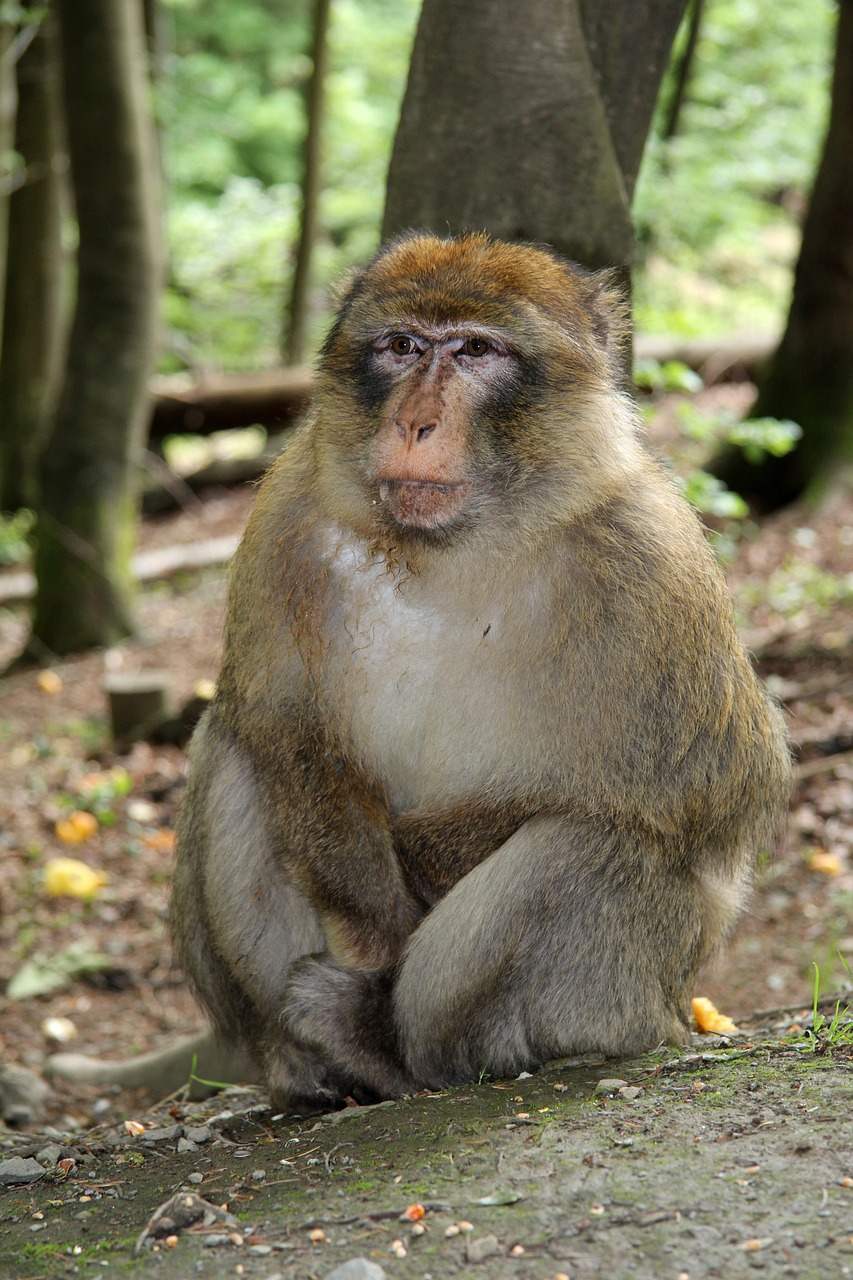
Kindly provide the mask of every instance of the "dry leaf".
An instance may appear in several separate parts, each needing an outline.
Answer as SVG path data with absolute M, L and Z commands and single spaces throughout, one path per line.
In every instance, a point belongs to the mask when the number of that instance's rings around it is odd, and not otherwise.
M 62 689 L 63 685 L 61 677 L 54 671 L 47 669 L 39 672 L 36 679 L 37 687 L 43 692 L 49 694 L 56 694 Z
M 175 847 L 175 833 L 173 829 L 164 828 L 145 837 L 142 842 L 146 848 L 150 849 L 156 852 L 171 853 Z

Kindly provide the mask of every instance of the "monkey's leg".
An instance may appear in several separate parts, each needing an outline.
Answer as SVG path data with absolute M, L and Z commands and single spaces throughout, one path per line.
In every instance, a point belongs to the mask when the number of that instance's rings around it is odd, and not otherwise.
M 311 841 L 326 830 L 323 793 L 312 794 L 302 803 L 298 785 L 288 778 L 284 729 L 281 748 L 286 786 L 278 807 L 270 803 L 257 781 L 258 765 L 219 724 L 215 715 L 208 715 L 192 743 L 190 780 L 179 827 L 179 855 L 173 891 L 173 928 L 182 965 L 224 1043 L 242 1045 L 260 1067 L 276 1108 L 310 1111 L 337 1106 L 357 1086 L 351 1071 L 334 1069 L 331 1061 L 292 1034 L 282 1016 L 290 965 L 301 956 L 326 951 L 326 937 L 319 913 L 289 874 L 285 850 Z
M 412 937 L 395 990 L 395 1020 L 409 1071 L 428 1084 L 476 1078 L 483 1069 L 504 1077 L 552 1057 L 593 1052 L 623 1057 L 652 1048 L 659 1042 L 682 1043 L 688 1039 L 690 982 L 702 958 L 726 931 L 740 904 L 744 887 L 737 872 L 706 875 L 691 865 L 683 850 L 654 843 L 648 836 L 566 818 L 540 817 L 527 822 L 499 850 L 456 885 Z
M 288 1009 L 294 1028 L 338 1061 L 358 1062 L 358 1071 L 382 1090 L 388 1080 L 432 1086 L 475 1079 L 485 1070 L 504 1077 L 557 1056 L 594 1052 L 623 1057 L 663 1042 L 683 1042 L 687 1037 L 688 983 L 707 948 L 723 931 L 741 896 L 736 878 L 705 880 L 637 837 L 564 818 L 541 817 L 524 824 L 500 849 L 461 880 L 434 908 L 410 939 L 393 988 L 392 1011 L 376 1012 L 385 976 L 323 971 L 323 963 L 311 960 L 295 967 Z M 364 1052 L 371 1022 L 380 1029 L 375 1046 L 391 1045 L 386 1064 L 371 1068 Z

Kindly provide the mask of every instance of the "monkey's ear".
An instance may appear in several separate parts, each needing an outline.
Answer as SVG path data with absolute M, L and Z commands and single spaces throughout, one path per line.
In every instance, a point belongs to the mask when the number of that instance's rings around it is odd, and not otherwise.
M 631 320 L 630 303 L 613 268 L 595 273 L 589 279 L 588 304 L 593 334 L 600 346 L 606 353 L 612 369 L 625 369 L 625 350 L 631 334 Z
M 356 290 L 364 275 L 364 270 L 352 265 L 345 270 L 341 277 L 336 280 L 330 287 L 330 303 L 336 312 L 349 301 Z

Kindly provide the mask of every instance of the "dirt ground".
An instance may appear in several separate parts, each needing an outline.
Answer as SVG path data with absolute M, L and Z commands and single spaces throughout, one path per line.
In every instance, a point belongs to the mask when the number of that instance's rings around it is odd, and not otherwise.
M 185 1112 L 148 1114 L 141 1097 L 59 1085 L 34 1136 L 9 1134 L 0 1158 L 49 1141 L 67 1145 L 76 1162 L 66 1178 L 0 1191 L 0 1276 L 146 1274 L 323 1277 L 338 1262 L 360 1254 L 381 1263 L 389 1275 L 584 1276 L 624 1275 L 626 1249 L 638 1276 L 853 1275 L 853 1179 L 850 1064 L 841 1049 L 822 1055 L 765 1043 L 756 1010 L 810 1008 L 816 964 L 825 992 L 848 978 L 840 957 L 853 957 L 853 494 L 831 496 L 818 514 L 795 508 L 767 520 L 744 539 L 728 574 L 744 635 L 787 716 L 800 765 L 787 836 L 759 873 L 751 904 L 726 953 L 702 978 L 697 990 L 738 1020 L 753 1019 L 743 1057 L 689 1061 L 661 1070 L 661 1058 L 616 1069 L 640 1095 L 593 1098 L 593 1085 L 613 1064 L 554 1070 L 518 1085 L 495 1084 L 358 1112 L 360 1117 L 293 1124 L 264 1114 L 218 1125 L 196 1152 L 177 1152 L 177 1135 L 154 1141 L 125 1134 L 126 1118 L 165 1127 L 191 1124 Z M 0 1059 L 38 1070 L 47 1054 L 67 1047 L 120 1057 L 156 1046 L 197 1025 L 197 1014 L 171 963 L 167 923 L 172 834 L 185 768 L 181 749 L 142 743 L 118 756 L 108 740 L 104 674 L 165 669 L 175 706 L 217 671 L 225 575 L 208 570 L 147 587 L 140 597 L 141 637 L 115 649 L 51 664 L 53 683 L 25 671 L 0 684 L 0 987 L 29 960 L 52 957 L 83 941 L 102 955 L 104 967 L 49 994 L 18 1001 L 0 996 Z M 202 1173 L 201 1194 L 228 1205 L 244 1225 L 244 1244 L 186 1248 L 188 1237 L 132 1260 L 128 1248 L 158 1204 L 185 1185 L 190 1172 Z M 245 491 L 208 493 L 200 509 L 144 522 L 142 547 L 189 542 L 240 529 L 253 495 Z M 109 878 L 92 902 L 48 895 L 43 876 L 50 858 L 73 855 Z M 26 635 L 25 612 L 0 609 L 0 668 L 15 655 Z M 84 843 L 63 843 L 56 823 L 85 808 L 98 808 L 101 820 Z M 395 1216 L 416 1200 L 428 1206 L 422 1235 Z M 673 439 L 664 413 L 652 442 L 666 452 Z M 479 1205 L 482 1196 L 520 1196 L 507 1203 Z M 470 1246 L 484 1237 L 482 1261 L 468 1255 Z M 469 1219 L 474 1227 L 446 1235 L 446 1229 Z

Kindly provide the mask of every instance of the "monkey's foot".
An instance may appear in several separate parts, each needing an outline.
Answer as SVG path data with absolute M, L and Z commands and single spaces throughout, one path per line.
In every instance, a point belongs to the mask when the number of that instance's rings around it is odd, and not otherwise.
M 305 957 L 292 967 L 285 1000 L 284 1021 L 297 1038 L 310 1046 L 344 1076 L 354 1077 L 352 1093 L 362 1101 L 396 1097 L 413 1092 L 420 1086 L 403 1069 L 392 1013 L 391 995 L 394 975 L 392 969 L 374 973 L 342 967 L 323 957 Z

